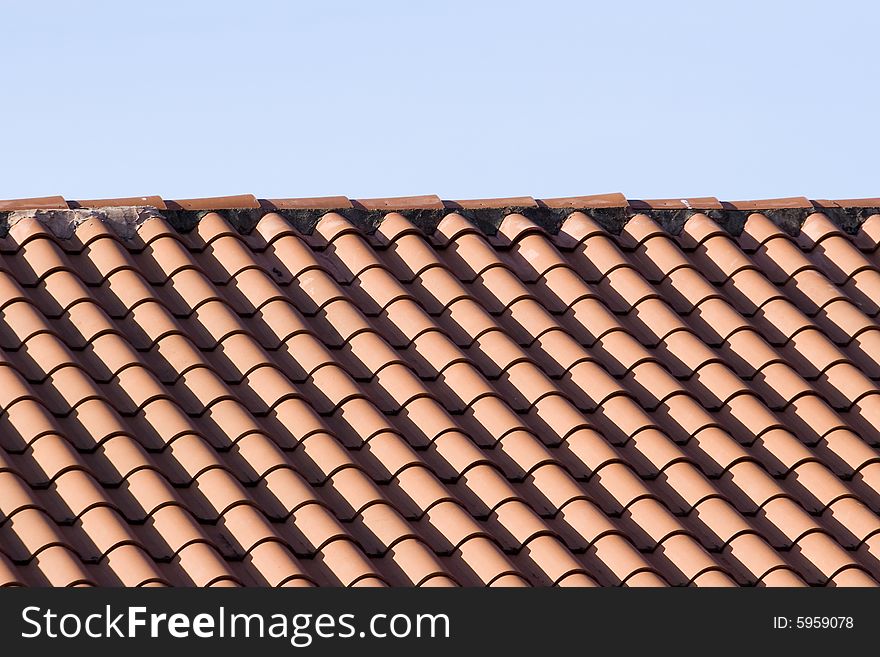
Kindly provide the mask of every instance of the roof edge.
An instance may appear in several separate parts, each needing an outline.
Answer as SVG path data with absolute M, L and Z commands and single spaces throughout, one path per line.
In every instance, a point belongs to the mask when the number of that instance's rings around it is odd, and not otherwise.
M 831 208 L 880 208 L 880 197 L 853 198 L 836 200 L 793 197 L 736 201 L 724 201 L 712 196 L 702 197 L 674 197 L 663 199 L 632 199 L 619 192 L 581 196 L 550 198 L 537 198 L 529 196 L 450 200 L 431 194 L 415 196 L 350 199 L 346 196 L 298 197 L 275 199 L 258 198 L 251 194 L 183 199 L 165 199 L 158 195 L 137 196 L 79 200 L 67 200 L 61 195 L 4 200 L 0 200 L 0 211 L 86 209 L 128 206 L 175 210 L 285 209 L 314 210 L 353 208 L 369 211 L 460 209 L 473 210 L 518 207 L 537 207 L 557 209 L 627 208 L 640 210 L 719 209 L 754 211 L 788 209 Z

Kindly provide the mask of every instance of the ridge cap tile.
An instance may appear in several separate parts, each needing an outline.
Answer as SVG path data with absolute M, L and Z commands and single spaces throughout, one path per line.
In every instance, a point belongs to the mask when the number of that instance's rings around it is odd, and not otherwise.
M 84 200 L 72 200 L 67 202 L 70 209 L 101 209 L 111 207 L 117 207 L 140 206 L 153 207 L 160 210 L 166 210 L 167 206 L 161 196 L 152 195 L 152 196 L 125 197 Z
M 813 201 L 814 205 L 821 208 L 880 208 L 880 198 L 858 198 L 846 199 L 826 200 L 822 199 Z
M 166 200 L 167 209 L 178 210 L 197 211 L 204 210 L 209 211 L 213 210 L 236 209 L 260 209 L 260 204 L 252 194 L 242 194 L 233 196 L 211 197 L 170 200 Z
M 722 205 L 727 208 L 736 210 L 753 211 L 794 208 L 798 208 L 811 209 L 815 206 L 806 198 L 807 197 L 788 197 L 768 199 L 739 201 L 725 201 Z
M 699 210 L 720 209 L 724 208 L 722 204 L 716 197 L 683 197 L 681 198 L 642 200 L 629 200 L 629 206 L 634 209 L 653 210 Z
M 444 204 L 437 195 L 423 195 L 421 196 L 386 197 L 363 199 L 357 199 L 352 201 L 352 206 L 356 208 L 370 211 L 379 210 L 387 210 L 391 211 L 396 210 L 421 209 L 444 209 Z
M 321 209 L 347 209 L 353 207 L 352 203 L 346 196 L 328 196 L 326 197 L 296 198 L 270 199 L 260 199 L 260 204 L 264 209 L 275 210 L 298 210 Z
M 622 208 L 627 207 L 628 202 L 625 196 L 621 193 L 595 194 L 594 195 L 540 199 L 537 202 L 539 206 L 555 209 L 572 208 L 596 208 L 613 207 Z
M 516 207 L 537 207 L 537 203 L 535 199 L 530 196 L 516 197 L 489 198 L 460 200 L 446 200 L 442 202 L 445 208 L 453 210 L 501 209 Z
M 40 197 L 20 199 L 4 200 L 0 200 L 0 211 L 35 210 L 69 209 L 67 201 L 61 196 L 48 196 L 46 197 Z

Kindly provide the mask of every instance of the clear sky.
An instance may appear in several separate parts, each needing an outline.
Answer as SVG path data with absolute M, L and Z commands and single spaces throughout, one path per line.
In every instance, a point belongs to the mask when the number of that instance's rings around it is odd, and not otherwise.
M 521 195 L 548 197 L 622 191 L 633 199 L 711 195 L 730 200 L 798 195 L 820 198 L 879 196 L 878 161 L 880 154 L 880 4 L 869 2 L 550 2 L 386 2 L 275 2 L 266 1 L 32 2 L 0 4 L 0 199 L 60 194 L 70 199 L 155 194 L 173 198 L 252 193 L 260 197 L 346 195 L 353 198 L 434 193 L 450 199 Z

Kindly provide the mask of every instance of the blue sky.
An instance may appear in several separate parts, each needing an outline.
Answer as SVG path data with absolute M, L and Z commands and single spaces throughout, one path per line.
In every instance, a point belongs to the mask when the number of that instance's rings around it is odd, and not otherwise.
M 633 199 L 711 195 L 730 200 L 796 195 L 818 198 L 878 196 L 880 68 L 876 34 L 880 5 L 866 2 L 463 2 L 148 2 L 34 2 L 2 3 L 0 51 L 0 198 L 61 194 L 70 199 L 155 194 L 173 198 L 249 193 L 268 198 L 329 195 L 361 197 L 436 193 L 446 198 L 528 195 L 548 197 L 622 191 Z

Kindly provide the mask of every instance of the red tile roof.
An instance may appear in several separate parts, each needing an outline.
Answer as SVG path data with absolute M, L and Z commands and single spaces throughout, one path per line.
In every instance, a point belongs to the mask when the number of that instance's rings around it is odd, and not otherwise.
M 880 305 L 880 218 L 874 203 L 781 201 L 723 204 L 712 198 L 633 202 L 609 196 L 534 201 L 531 197 L 454 203 L 436 198 L 261 200 L 249 196 L 177 201 L 148 197 L 149 211 L 103 209 L 116 203 L 35 199 L 0 206 L 0 324 L 0 584 L 347 585 L 875 585 L 880 577 Z

